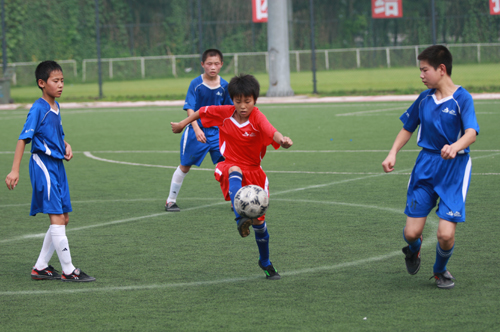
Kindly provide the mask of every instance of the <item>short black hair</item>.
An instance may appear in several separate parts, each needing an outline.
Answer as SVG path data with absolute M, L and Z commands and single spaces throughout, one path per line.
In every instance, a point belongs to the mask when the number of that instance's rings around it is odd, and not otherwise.
M 42 88 L 38 85 L 38 81 L 41 79 L 46 82 L 49 78 L 51 73 L 54 71 L 59 71 L 63 72 L 63 71 L 61 67 L 57 62 L 50 60 L 46 61 L 44 61 L 40 63 L 37 67 L 35 71 L 36 83 L 38 87 L 42 90 Z
M 202 55 L 202 62 L 205 62 L 208 57 L 217 56 L 219 57 L 221 62 L 223 62 L 223 57 L 222 52 L 217 49 L 207 49 Z
M 442 64 L 444 64 L 448 75 L 451 76 L 452 70 L 452 55 L 450 51 L 445 46 L 441 45 L 434 45 L 427 48 L 418 55 L 417 59 L 420 61 L 427 61 L 435 70 Z
M 241 74 L 234 77 L 230 80 L 228 87 L 228 91 L 231 99 L 234 99 L 236 97 L 242 96 L 246 97 L 253 96 L 255 103 L 259 96 L 260 88 L 260 84 L 254 76 L 246 74 Z

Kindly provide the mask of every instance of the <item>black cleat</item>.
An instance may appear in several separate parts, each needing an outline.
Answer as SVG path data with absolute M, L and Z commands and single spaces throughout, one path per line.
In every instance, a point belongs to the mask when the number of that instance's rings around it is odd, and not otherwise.
M 410 250 L 409 246 L 407 246 L 403 248 L 402 247 L 402 251 L 405 255 L 405 261 L 407 270 L 409 274 L 414 275 L 419 271 L 421 263 L 420 252 L 421 252 L 420 248 L 418 252 L 414 253 Z M 422 242 L 422 235 L 420 238 Z
M 250 233 L 250 227 L 253 223 L 253 220 L 249 218 L 243 217 L 238 221 L 237 228 L 239 233 L 241 237 L 247 237 Z
M 83 282 L 89 282 L 94 281 L 97 279 L 96 278 L 89 276 L 78 268 L 71 273 L 72 274 L 67 275 L 63 273 L 60 280 L 64 281 Z
M 59 280 L 61 279 L 61 275 L 50 265 L 48 267 L 42 270 L 37 270 L 34 266 L 31 272 L 31 278 L 34 280 Z
M 273 280 L 277 280 L 281 279 L 281 277 L 278 272 L 274 267 L 272 264 L 266 267 L 263 267 L 261 262 L 259 259 L 258 263 L 259 267 L 265 272 L 267 280 L 268 279 Z
M 454 282 L 455 278 L 452 276 L 450 272 L 446 270 L 442 273 L 434 273 L 434 276 L 429 279 L 432 279 L 433 277 L 438 288 L 446 289 L 450 289 L 454 287 Z
M 178 206 L 175 202 L 166 202 L 165 209 L 168 212 L 180 212 L 180 208 Z

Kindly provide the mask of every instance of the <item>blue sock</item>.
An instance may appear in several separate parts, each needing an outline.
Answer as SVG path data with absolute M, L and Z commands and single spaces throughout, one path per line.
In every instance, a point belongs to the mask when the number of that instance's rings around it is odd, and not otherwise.
M 406 238 L 404 234 L 404 228 L 403 231 L 403 237 L 405 241 L 405 242 L 409 244 L 409 247 L 410 251 L 414 253 L 419 251 L 421 247 L 422 242 L 420 238 L 412 242 L 409 242 Z
M 254 225 L 252 226 L 254 230 L 256 242 L 257 244 L 260 256 L 260 261 L 263 267 L 269 266 L 271 263 L 269 259 L 269 234 L 267 228 L 266 221 L 261 225 Z
M 234 207 L 234 198 L 239 189 L 242 187 L 242 174 L 238 172 L 234 171 L 229 174 L 229 193 L 233 207 Z M 234 213 L 237 221 L 241 219 L 241 217 L 236 211 L 236 209 L 234 209 Z
M 446 265 L 452 254 L 454 249 L 454 244 L 453 247 L 449 250 L 444 250 L 440 247 L 439 242 L 438 242 L 436 246 L 436 260 L 433 268 L 433 272 L 436 273 L 442 273 L 446 271 Z

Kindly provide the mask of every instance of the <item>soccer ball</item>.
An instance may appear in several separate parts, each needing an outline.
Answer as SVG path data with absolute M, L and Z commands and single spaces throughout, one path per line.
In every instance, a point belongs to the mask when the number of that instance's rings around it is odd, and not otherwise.
M 249 185 L 239 189 L 235 196 L 234 201 L 234 207 L 239 215 L 245 217 L 254 219 L 260 217 L 265 214 L 269 204 L 269 199 L 268 195 L 265 190 L 258 186 L 254 185 Z

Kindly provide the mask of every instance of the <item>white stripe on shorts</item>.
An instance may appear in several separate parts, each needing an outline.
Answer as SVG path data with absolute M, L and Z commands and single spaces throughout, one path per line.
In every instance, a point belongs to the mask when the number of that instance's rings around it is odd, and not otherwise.
M 462 190 L 463 200 L 465 203 L 466 199 L 471 172 L 472 163 L 470 155 L 467 157 L 469 158 L 468 163 L 467 163 L 465 172 L 464 177 L 463 185 Z
M 48 190 L 48 199 L 50 202 L 51 183 L 51 181 L 49 173 L 46 167 L 43 162 L 40 158 L 35 152 L 33 155 L 33 159 L 42 170 L 45 176 L 47 182 Z

